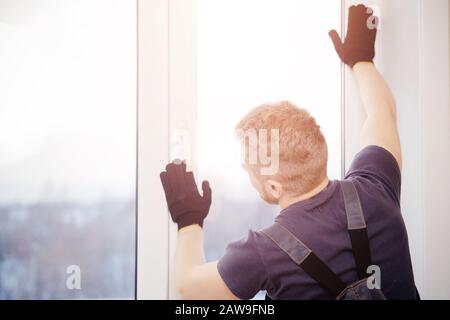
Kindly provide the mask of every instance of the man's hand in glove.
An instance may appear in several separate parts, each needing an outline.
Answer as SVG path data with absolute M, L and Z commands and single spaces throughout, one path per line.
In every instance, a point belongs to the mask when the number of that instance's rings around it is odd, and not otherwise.
M 377 32 L 377 18 L 373 14 L 372 10 L 364 5 L 355 6 L 350 6 L 349 11 L 348 26 L 347 35 L 343 43 L 336 30 L 330 31 L 329 35 L 342 62 L 353 68 L 356 63 L 361 62 L 373 62 L 375 55 L 375 43 Z
M 160 174 L 161 181 L 164 189 L 169 210 L 173 221 L 178 224 L 178 229 L 193 225 L 197 225 L 203 226 L 203 222 L 207 215 L 211 204 L 211 189 L 208 182 L 204 181 L 202 184 L 203 196 L 200 195 L 192 172 L 187 172 L 185 163 L 183 162 L 178 164 L 174 162 L 167 165 L 166 170 Z

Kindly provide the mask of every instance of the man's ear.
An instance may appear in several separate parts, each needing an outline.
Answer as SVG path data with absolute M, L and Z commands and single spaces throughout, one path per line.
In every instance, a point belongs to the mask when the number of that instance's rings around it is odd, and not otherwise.
M 278 182 L 274 180 L 266 180 L 264 183 L 264 187 L 266 192 L 272 196 L 274 198 L 278 200 L 280 199 L 283 193 L 283 189 L 282 185 Z

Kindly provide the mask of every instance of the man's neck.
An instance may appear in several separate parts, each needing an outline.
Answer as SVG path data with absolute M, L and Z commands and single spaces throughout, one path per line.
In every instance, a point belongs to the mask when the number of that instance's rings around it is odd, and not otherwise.
M 283 210 L 296 203 L 307 200 L 315 196 L 320 193 L 326 189 L 329 183 L 329 178 L 327 177 L 316 187 L 314 189 L 307 193 L 299 196 L 287 196 L 284 198 L 280 199 L 279 204 L 282 210 Z

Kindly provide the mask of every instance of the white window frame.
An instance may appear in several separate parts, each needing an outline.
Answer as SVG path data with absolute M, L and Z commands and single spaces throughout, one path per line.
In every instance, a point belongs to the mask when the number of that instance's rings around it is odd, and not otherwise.
M 193 139 L 190 149 L 183 151 L 195 157 L 196 113 L 196 0 L 138 0 L 139 66 L 138 86 L 139 116 L 138 191 L 138 234 L 137 299 L 164 299 L 175 298 L 170 275 L 170 260 L 173 256 L 176 237 L 175 227 L 170 221 L 158 175 L 170 158 L 183 136 L 180 132 L 191 132 Z M 450 261 L 450 236 L 446 230 L 450 223 L 450 216 L 446 214 L 431 214 L 437 212 L 450 213 L 450 198 L 447 193 L 450 188 L 450 145 L 445 143 L 450 138 L 449 83 L 449 41 L 448 34 L 441 32 L 442 28 L 448 27 L 449 7 L 447 0 L 397 0 L 393 2 L 382 1 L 342 0 L 344 22 L 346 17 L 347 6 L 362 2 L 368 5 L 378 4 L 382 9 L 388 8 L 400 15 L 412 4 L 412 25 L 416 26 L 417 38 L 411 40 L 409 49 L 418 54 L 410 61 L 415 69 L 413 93 L 394 92 L 404 103 L 398 105 L 400 114 L 415 113 L 408 119 L 399 119 L 405 164 L 402 203 L 404 212 L 409 212 L 406 221 L 410 235 L 416 235 L 412 250 L 415 274 L 419 289 L 424 298 L 450 298 L 450 276 L 447 271 Z M 342 158 L 342 176 L 359 148 L 359 134 L 364 118 L 363 110 L 354 81 L 348 69 L 343 67 L 342 76 Z M 392 60 L 391 56 L 380 54 L 380 48 L 391 40 L 381 30 L 377 47 L 379 52 L 377 63 L 396 90 L 403 82 L 410 81 L 405 74 L 383 69 Z M 432 41 L 438 41 L 443 44 L 441 51 L 433 50 Z M 426 113 L 426 106 L 433 106 L 435 113 Z M 178 114 L 169 113 L 176 105 Z M 443 138 L 444 144 L 432 143 Z M 170 151 L 167 141 L 172 141 Z M 169 133 L 171 127 L 178 129 Z M 418 127 L 410 127 L 412 122 Z M 409 3 L 398 5 L 401 1 Z M 440 84 L 430 86 L 426 83 Z M 439 158 L 432 156 L 439 153 Z
M 183 133 L 187 132 L 191 141 L 190 150 L 184 150 L 183 154 L 189 154 L 193 156 L 188 163 L 195 163 L 196 109 L 196 17 L 196 0 L 138 0 L 138 70 L 138 106 L 139 112 L 138 185 L 137 288 L 137 299 L 151 299 L 162 300 L 176 297 L 171 276 L 170 258 L 173 257 L 176 238 L 176 227 L 169 219 L 165 198 L 159 179 L 159 174 L 174 155 L 179 145 L 187 145 L 179 139 L 187 138 Z M 177 112 L 169 112 L 176 107 Z
M 169 158 L 169 134 L 168 130 L 169 116 L 169 52 L 168 31 L 169 9 L 167 0 L 138 0 L 138 94 L 138 172 L 137 257 L 136 298 L 146 300 L 163 300 L 168 298 L 169 256 L 168 238 L 169 234 L 169 219 L 164 194 L 159 182 L 159 174 L 167 163 Z
M 176 238 L 176 229 L 168 217 L 164 196 L 158 177 L 160 172 L 171 158 L 178 153 L 182 138 L 187 138 L 182 134 L 188 131 L 191 141 L 189 150 L 183 150 L 183 154 L 188 155 L 191 164 L 196 164 L 197 108 L 196 67 L 197 27 L 196 22 L 197 0 L 138 0 L 139 66 L 139 108 L 138 223 L 137 299 L 170 299 L 177 298 L 170 272 L 170 261 L 174 254 Z M 152 243 L 162 244 L 155 253 L 151 247 Z M 170 147 L 166 144 L 170 140 Z M 176 109 L 177 112 L 169 112 Z M 195 166 L 191 169 L 196 170 Z

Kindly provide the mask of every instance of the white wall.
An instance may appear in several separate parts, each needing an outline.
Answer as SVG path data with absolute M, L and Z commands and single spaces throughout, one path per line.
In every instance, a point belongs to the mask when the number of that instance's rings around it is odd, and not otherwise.
M 448 0 L 423 0 L 423 36 L 422 40 L 423 50 L 421 75 L 422 79 L 421 101 L 422 112 L 423 138 L 424 184 L 422 190 L 424 197 L 424 254 L 424 294 L 426 298 L 435 299 L 450 299 L 450 236 L 448 231 L 450 224 L 450 175 L 449 171 L 450 161 L 450 140 L 449 75 L 449 37 L 448 33 L 449 27 Z
M 396 98 L 399 118 L 399 124 L 404 160 L 402 195 L 402 209 L 408 229 L 415 276 L 419 290 L 424 298 L 450 298 L 450 277 L 447 272 L 450 265 L 449 236 L 445 229 L 450 225 L 449 220 L 450 205 L 448 196 L 449 184 L 449 136 L 450 116 L 449 112 L 448 17 L 448 0 L 373 0 L 363 2 L 367 5 L 377 4 L 381 11 L 381 28 L 378 38 L 376 63 L 388 82 Z M 347 69 L 345 94 L 346 106 L 346 167 L 350 165 L 351 160 L 359 147 L 359 135 L 364 119 L 363 110 L 351 72 Z M 358 3 L 362 0 L 346 0 L 346 6 Z

